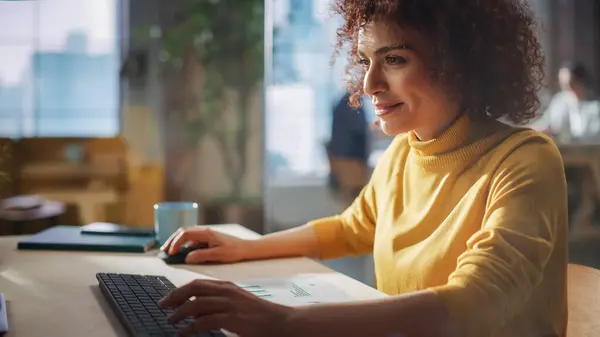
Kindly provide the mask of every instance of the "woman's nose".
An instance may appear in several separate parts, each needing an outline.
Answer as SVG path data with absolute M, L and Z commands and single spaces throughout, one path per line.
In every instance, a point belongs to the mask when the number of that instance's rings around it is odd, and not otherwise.
M 374 96 L 389 89 L 384 76 L 381 69 L 378 69 L 378 67 L 371 66 L 365 74 L 363 85 L 363 90 L 366 94 L 370 96 Z

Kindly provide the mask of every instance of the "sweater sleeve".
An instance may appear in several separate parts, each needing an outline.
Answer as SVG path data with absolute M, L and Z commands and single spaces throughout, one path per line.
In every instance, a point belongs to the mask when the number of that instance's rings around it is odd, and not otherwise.
M 349 255 L 358 255 L 372 252 L 375 232 L 376 215 L 375 202 L 375 193 L 372 180 L 362 189 L 359 195 L 354 201 L 342 214 L 330 217 L 320 219 L 310 222 L 314 229 L 318 239 L 320 250 L 320 259 L 330 259 L 337 258 Z
M 447 284 L 432 289 L 446 306 L 450 314 L 465 337 L 489 336 L 491 332 L 500 328 L 521 310 L 536 286 L 542 281 L 544 268 L 552 253 L 556 241 L 566 239 L 557 237 L 557 233 L 565 233 L 567 224 L 566 185 L 562 160 L 558 151 L 550 139 L 539 140 L 522 145 L 505 158 L 492 177 L 484 221 L 481 229 L 467 241 L 467 250 L 458 258 L 456 270 L 450 275 Z

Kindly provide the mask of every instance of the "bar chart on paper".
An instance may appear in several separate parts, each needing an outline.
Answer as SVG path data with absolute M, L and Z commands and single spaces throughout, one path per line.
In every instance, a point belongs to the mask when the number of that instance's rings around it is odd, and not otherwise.
M 261 298 L 271 298 L 273 297 L 272 293 L 271 293 L 262 287 L 258 285 L 241 285 L 242 289 L 243 289 Z
M 352 298 L 333 284 L 324 280 L 317 275 L 302 275 L 298 276 L 283 278 L 272 278 L 245 280 L 237 283 L 241 288 L 261 298 L 285 305 L 294 306 L 322 303 L 329 303 L 351 301 Z

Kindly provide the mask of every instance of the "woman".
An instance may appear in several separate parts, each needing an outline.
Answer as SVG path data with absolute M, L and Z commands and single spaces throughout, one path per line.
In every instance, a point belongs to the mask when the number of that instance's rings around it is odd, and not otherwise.
M 539 104 L 536 94 L 541 81 L 543 62 L 530 9 L 519 0 L 336 0 L 334 8 L 345 20 L 338 34 L 340 45 L 349 44 L 354 99 L 366 93 L 374 104 L 382 131 L 396 138 L 378 164 L 371 179 L 352 205 L 338 216 L 315 220 L 301 227 L 268 235 L 257 241 L 245 241 L 199 228 L 180 230 L 161 249 L 175 252 L 184 241 L 207 242 L 211 248 L 189 254 L 188 263 L 211 261 L 225 262 L 293 256 L 312 256 L 324 259 L 373 252 L 378 288 L 392 297 L 380 300 L 290 308 L 259 299 L 226 282 L 196 281 L 177 289 L 160 304 L 178 308 L 173 321 L 189 316 L 199 317 L 184 333 L 218 327 L 246 336 L 370 336 L 521 336 L 564 336 L 566 324 L 567 208 L 565 177 L 560 155 L 552 140 L 537 131 L 509 126 L 496 120 L 502 118 L 521 125 L 534 116 Z

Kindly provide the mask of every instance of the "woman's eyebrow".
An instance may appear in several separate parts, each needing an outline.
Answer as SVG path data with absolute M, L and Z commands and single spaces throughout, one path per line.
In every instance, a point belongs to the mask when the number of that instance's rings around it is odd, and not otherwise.
M 376 49 L 375 53 L 376 55 L 385 54 L 391 51 L 396 50 L 414 50 L 414 48 L 408 44 L 404 43 L 399 43 L 401 44 L 396 44 L 384 46 Z M 358 53 L 359 55 L 364 56 L 365 54 L 364 52 L 359 50 Z

